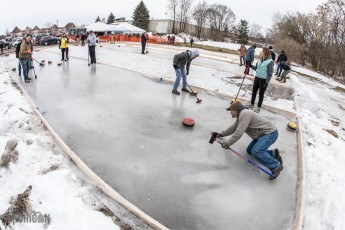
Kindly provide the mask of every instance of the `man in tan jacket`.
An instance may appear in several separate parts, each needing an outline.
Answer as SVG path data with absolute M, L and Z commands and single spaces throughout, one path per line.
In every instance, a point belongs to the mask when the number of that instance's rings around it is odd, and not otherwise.
M 19 52 L 19 60 L 22 66 L 23 70 L 24 79 L 26 83 L 30 83 L 31 78 L 28 77 L 29 70 L 31 65 L 30 64 L 30 57 L 32 52 L 31 47 L 31 38 L 32 37 L 28 36 L 24 38 L 22 43 L 21 44 Z
M 247 50 L 247 49 L 244 44 L 241 44 L 240 48 L 238 49 L 240 58 L 240 66 L 242 66 L 244 64 L 246 64 L 245 61 L 245 57 Z M 242 64 L 242 60 L 243 60 L 243 64 Z
M 232 117 L 236 118 L 236 122 L 226 130 L 220 133 L 217 133 L 217 137 L 221 137 L 230 136 L 228 140 L 222 144 L 223 148 L 227 149 L 241 138 L 244 133 L 248 134 L 253 140 L 252 141 L 247 148 L 247 153 L 251 155 L 257 159 L 260 163 L 271 170 L 272 174 L 276 177 L 278 177 L 283 168 L 283 162 L 278 149 L 272 150 L 267 150 L 271 145 L 275 143 L 278 137 L 278 131 L 276 127 L 270 122 L 256 113 L 249 109 L 243 105 L 238 101 L 234 101 L 226 110 L 231 112 Z M 270 177 L 270 181 L 276 178 Z

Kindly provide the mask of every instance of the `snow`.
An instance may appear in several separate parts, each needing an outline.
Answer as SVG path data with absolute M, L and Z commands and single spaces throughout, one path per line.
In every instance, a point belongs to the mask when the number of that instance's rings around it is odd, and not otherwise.
M 50 216 L 51 222 L 47 228 L 41 223 L 15 223 L 11 229 L 94 229 L 98 228 L 103 229 L 120 229 L 113 222 L 111 218 L 96 210 L 102 204 L 95 196 L 97 188 L 76 169 L 55 144 L 53 139 L 33 112 L 24 96 L 11 84 L 11 80 L 8 72 L 6 72 L 2 60 L 0 62 L 0 149 L 4 151 L 6 143 L 9 139 L 14 138 L 18 141 L 17 149 L 19 153 L 19 160 L 15 163 L 10 163 L 9 168 L 0 168 L 0 216 L 10 207 L 9 201 L 18 194 L 23 192 L 31 184 L 32 189 L 30 200 L 33 210 Z M 57 169 L 46 173 L 44 172 L 53 166 L 58 166 Z M 34 142 L 30 145 L 26 144 L 28 139 Z M 0 228 L 5 229 L 5 226 L 0 221 Z
M 38 121 L 33 115 L 18 112 L 19 107 L 27 111 L 31 111 L 25 99 L 9 84 L 0 84 L 0 103 L 1 117 L 0 128 L 2 132 L 0 138 L 0 146 L 4 146 L 10 137 L 16 137 L 19 141 L 19 159 L 17 163 L 10 166 L 10 170 L 0 169 L 1 178 L 0 214 L 7 209 L 10 197 L 23 191 L 28 184 L 33 185 L 32 200 L 34 208 L 43 212 L 50 213 L 53 221 L 51 226 L 57 226 L 66 229 L 65 221 L 76 229 L 85 219 L 85 229 L 92 229 L 92 225 L 96 223 L 98 227 L 104 224 L 100 229 L 115 228 L 110 219 L 95 211 L 88 202 L 82 202 L 82 197 L 90 198 L 91 185 L 81 187 L 80 176 L 73 176 L 76 170 L 63 156 L 60 149 L 53 147 L 53 141 Z M 342 229 L 345 224 L 345 198 L 343 191 L 345 187 L 345 123 L 344 119 L 345 109 L 345 94 L 330 89 L 335 86 L 343 86 L 322 75 L 295 65 L 292 70 L 302 73 L 326 83 L 314 82 L 301 76 L 292 75 L 290 80 L 296 91 L 294 101 L 280 99 L 275 101 L 269 98 L 265 99 L 264 103 L 273 106 L 288 110 L 295 107 L 302 124 L 301 130 L 305 141 L 304 145 L 305 167 L 305 204 L 303 229 Z M 148 55 L 145 61 L 137 62 L 137 54 L 129 53 L 122 53 L 120 49 L 105 45 L 106 49 L 97 48 L 97 56 L 101 62 L 143 73 L 151 76 L 174 81 L 174 75 L 171 70 L 171 60 L 163 56 L 157 57 Z M 199 68 L 193 68 L 194 64 L 198 64 L 197 60 L 193 62 L 189 81 L 192 85 L 207 89 L 211 92 L 218 91 L 232 96 L 237 93 L 231 89 L 223 79 L 230 76 L 228 72 L 218 70 L 204 63 L 199 63 Z M 240 44 L 222 43 L 208 41 L 198 43 L 237 50 Z M 54 164 L 61 164 L 60 169 L 45 175 L 38 173 Z M 81 50 L 75 49 L 73 55 L 86 58 L 87 49 Z M 36 141 L 31 146 L 27 146 L 25 142 L 28 137 Z M 8 79 L 8 73 L 2 73 L 0 79 Z M 339 137 L 335 137 L 325 130 L 333 130 Z M 32 130 L 28 130 L 27 120 Z M 14 181 L 22 181 L 22 183 L 11 183 Z M 256 49 L 256 53 L 260 53 L 260 49 Z M 7 114 L 2 113 L 9 108 Z M 229 57 L 237 58 L 235 54 Z M 105 49 L 112 50 L 112 54 Z M 18 229 L 25 229 L 19 225 Z M 20 129 L 19 124 L 24 124 Z M 68 219 L 72 216 L 73 220 Z
M 215 47 L 224 48 L 237 51 L 240 48 L 241 44 L 231 43 L 220 42 L 208 41 L 199 41 L 195 43 L 198 44 L 207 46 L 211 46 Z M 255 55 L 259 55 L 259 54 L 262 50 L 262 48 L 258 48 L 258 46 L 255 50 Z M 246 45 L 247 49 L 251 46 L 247 45 Z
M 321 81 L 319 83 L 306 79 L 301 76 L 295 77 L 292 75 L 291 80 L 296 90 L 294 103 L 297 108 L 297 112 L 302 124 L 302 129 L 304 140 L 310 140 L 303 143 L 305 151 L 305 181 L 306 185 L 305 192 L 305 204 L 303 229 L 342 229 L 345 225 L 345 196 L 343 191 L 345 187 L 345 156 L 344 152 L 345 146 L 345 95 L 330 89 L 336 86 L 345 87 L 345 86 L 311 70 L 298 66 L 293 66 L 293 70 Z M 238 50 L 239 44 L 223 43 L 207 41 L 201 44 Z M 339 138 L 335 137 L 325 130 L 332 130 L 338 134 Z M 279 100 L 274 103 L 275 106 L 282 106 Z

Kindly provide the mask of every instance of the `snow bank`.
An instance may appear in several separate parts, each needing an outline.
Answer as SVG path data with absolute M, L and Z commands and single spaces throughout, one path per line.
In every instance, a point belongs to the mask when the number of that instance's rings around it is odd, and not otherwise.
M 24 192 L 27 187 L 31 186 L 32 188 L 29 199 L 32 210 L 43 215 L 49 216 L 50 223 L 33 223 L 34 219 L 29 223 L 22 223 L 18 222 L 13 225 L 11 229 L 96 229 L 120 229 L 110 218 L 96 210 L 103 206 L 101 202 L 92 195 L 97 192 L 97 188 L 91 184 L 65 156 L 61 150 L 56 146 L 54 141 L 40 121 L 35 115 L 28 104 L 28 102 L 20 92 L 14 82 L 6 71 L 3 63 L 0 59 L 0 148 L 3 152 L 6 144 L 9 139 L 15 139 L 18 143 L 16 149 L 18 152 L 18 159 L 16 163 L 10 162 L 8 168 L 4 167 L 0 168 L 0 215 L 4 214 L 10 206 L 11 197 L 15 197 L 19 194 Z M 5 229 L 4 225 L 0 220 L 0 228 Z

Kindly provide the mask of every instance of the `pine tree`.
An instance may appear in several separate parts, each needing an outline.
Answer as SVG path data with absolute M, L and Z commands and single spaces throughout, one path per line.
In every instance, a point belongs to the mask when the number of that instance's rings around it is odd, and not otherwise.
M 109 16 L 108 15 L 107 24 L 111 24 L 115 22 L 115 17 L 112 12 L 111 12 Z
M 95 21 L 96 22 L 97 22 L 101 21 L 99 16 L 98 16 Z
M 132 18 L 133 18 L 133 25 L 138 27 L 147 31 L 148 30 L 149 20 L 150 17 L 149 12 L 146 6 L 143 1 L 141 1 L 134 10 Z
M 249 22 L 245 20 L 240 20 L 240 23 L 238 24 L 237 31 L 237 35 L 239 39 L 240 43 L 246 44 L 248 43 L 248 39 L 249 25 L 248 27 Z

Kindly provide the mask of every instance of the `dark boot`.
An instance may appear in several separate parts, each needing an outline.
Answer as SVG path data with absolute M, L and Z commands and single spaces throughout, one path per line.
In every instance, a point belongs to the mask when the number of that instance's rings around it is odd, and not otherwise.
M 275 171 L 271 171 L 274 177 L 271 177 L 270 175 L 269 180 L 273 180 L 277 178 L 282 170 L 283 170 L 283 166 L 281 164 Z
M 281 156 L 278 149 L 276 149 L 274 150 L 275 154 L 275 158 L 279 161 L 282 166 L 283 164 L 282 157 Z
M 173 94 L 180 95 L 180 92 L 176 90 L 172 90 L 172 92 Z
M 184 92 L 190 93 L 190 91 L 188 89 L 184 88 L 181 90 Z

